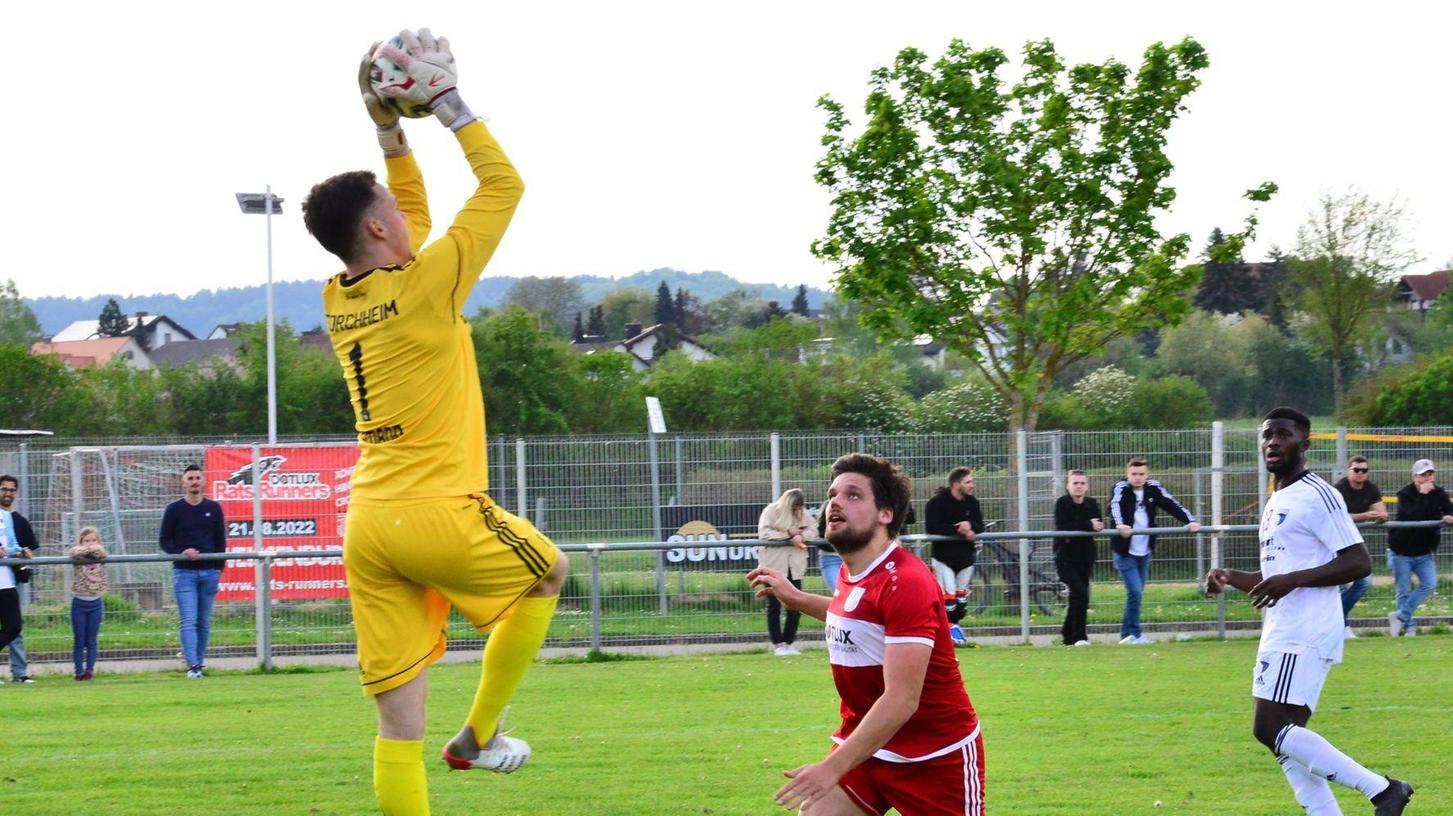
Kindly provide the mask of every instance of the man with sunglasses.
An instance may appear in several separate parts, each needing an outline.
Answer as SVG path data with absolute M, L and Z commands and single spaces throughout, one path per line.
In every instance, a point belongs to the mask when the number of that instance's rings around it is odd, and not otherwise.
M 1350 459 L 1345 476 L 1334 484 L 1346 503 L 1351 520 L 1355 523 L 1370 522 L 1383 523 L 1388 520 L 1388 513 L 1380 490 L 1369 478 L 1370 463 L 1364 456 L 1355 456 Z M 1349 623 L 1350 611 L 1372 585 L 1372 577 L 1366 576 L 1342 587 L 1341 595 L 1344 623 L 1344 638 L 1357 638 Z

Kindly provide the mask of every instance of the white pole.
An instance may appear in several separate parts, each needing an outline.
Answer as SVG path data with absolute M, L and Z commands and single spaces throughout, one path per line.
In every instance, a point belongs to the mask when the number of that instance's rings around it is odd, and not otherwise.
M 277 439 L 276 368 L 275 352 L 274 321 L 271 218 L 273 210 L 273 198 L 270 185 L 266 185 L 265 200 L 267 231 L 267 273 L 266 296 L 267 393 L 268 427 L 268 443 L 275 446 Z

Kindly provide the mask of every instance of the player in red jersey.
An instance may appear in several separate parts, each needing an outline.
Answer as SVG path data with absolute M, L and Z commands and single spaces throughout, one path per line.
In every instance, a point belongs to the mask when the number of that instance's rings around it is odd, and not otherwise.
M 880 816 L 892 807 L 905 816 L 984 814 L 984 757 L 979 725 L 960 673 L 938 584 L 926 564 L 895 541 L 907 511 L 911 482 L 895 464 L 864 454 L 847 454 L 834 462 L 828 497 L 826 539 L 844 559 L 844 570 L 832 598 L 801 591 L 778 571 L 760 568 L 747 573 L 760 598 L 773 593 L 783 605 L 824 620 L 834 682 L 841 698 L 842 723 L 833 737 L 835 746 L 824 760 L 784 772 L 790 780 L 776 792 L 776 803 L 812 816 Z

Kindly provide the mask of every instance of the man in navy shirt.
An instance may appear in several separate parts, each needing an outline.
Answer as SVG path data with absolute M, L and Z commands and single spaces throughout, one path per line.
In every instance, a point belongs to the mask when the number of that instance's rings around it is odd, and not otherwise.
M 226 528 L 221 505 L 203 496 L 204 476 L 201 467 L 190 465 L 181 474 L 185 497 L 168 505 L 163 516 L 159 538 L 161 549 L 167 553 L 185 556 L 185 560 L 173 561 L 173 585 L 180 618 L 180 637 L 189 679 L 202 679 L 214 598 L 217 592 L 223 562 L 219 560 L 199 560 L 199 554 L 226 552 Z

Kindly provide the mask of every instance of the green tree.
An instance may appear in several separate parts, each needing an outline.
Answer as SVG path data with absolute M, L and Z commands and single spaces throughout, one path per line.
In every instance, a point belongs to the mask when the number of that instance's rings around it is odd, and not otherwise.
M 258 425 L 247 421 L 252 414 L 241 406 L 247 386 L 238 369 L 229 364 L 218 362 L 192 363 L 159 370 L 170 432 L 183 436 L 258 434 Z
M 1391 277 L 1419 259 L 1404 235 L 1405 208 L 1395 201 L 1380 202 L 1353 188 L 1339 195 L 1323 192 L 1318 205 L 1298 231 L 1295 258 L 1289 262 L 1289 289 L 1305 323 L 1305 332 L 1324 348 L 1331 367 L 1335 410 L 1340 412 L 1345 395 L 1345 371 L 1355 361 L 1357 346 L 1373 336 L 1378 326 L 1377 316 L 1391 304 Z
M 661 281 L 657 289 L 653 316 L 655 324 L 672 324 L 676 323 L 675 303 L 670 288 L 665 281 Z
M 0 344 L 19 344 L 28 347 L 42 338 L 42 328 L 34 313 L 22 299 L 13 280 L 7 279 L 4 284 L 0 284 Z
M 607 329 L 603 306 L 597 305 L 590 308 L 586 333 L 599 339 L 606 337 Z
M 125 336 L 130 331 L 130 321 L 123 313 L 119 304 L 114 298 L 109 298 L 99 315 L 98 333 L 104 337 L 118 337 Z
M 1183 375 L 1199 383 L 1210 396 L 1216 416 L 1228 418 L 1246 415 L 1252 408 L 1247 399 L 1252 375 L 1245 332 L 1236 330 L 1240 324 L 1231 325 L 1216 314 L 1197 310 L 1176 326 L 1168 328 L 1163 332 L 1152 369 L 1158 375 Z
M 488 429 L 492 432 L 516 434 L 563 434 L 571 432 L 569 415 L 578 407 L 579 379 L 576 354 L 567 343 L 550 333 L 539 330 L 533 316 L 520 307 L 511 307 L 495 317 L 474 325 L 472 334 L 487 410 Z
M 562 277 L 543 277 L 528 276 L 518 280 L 506 292 L 501 302 L 501 308 L 517 306 L 530 313 L 542 317 L 540 327 L 551 331 L 563 337 L 570 322 L 570 316 L 584 308 L 585 302 L 581 287 L 575 279 Z
M 678 287 L 674 299 L 674 314 L 677 325 L 683 334 L 690 336 L 697 335 L 703 331 L 705 318 L 702 304 L 700 300 L 682 287 Z
M 580 375 L 579 398 L 573 401 L 569 415 L 571 433 L 617 433 L 638 432 L 646 426 L 646 414 L 643 389 L 645 374 L 635 369 L 634 358 L 625 353 L 605 351 L 592 353 L 578 358 Z
M 1216 259 L 1226 242 L 1225 236 L 1219 228 L 1214 228 L 1211 234 L 1204 255 L 1201 279 L 1193 299 L 1194 306 L 1204 311 L 1236 315 L 1255 307 L 1255 293 L 1248 266 L 1237 252 L 1234 257 L 1222 260 Z
M 1008 404 L 1012 427 L 1033 428 L 1053 377 L 1062 367 L 1100 350 L 1108 340 L 1180 318 L 1189 309 L 1183 294 L 1195 285 L 1196 270 L 1179 264 L 1189 249 L 1188 235 L 1163 236 L 1154 222 L 1175 198 L 1168 179 L 1173 167 L 1164 149 L 1167 133 L 1209 62 L 1202 46 L 1190 38 L 1169 47 L 1158 43 L 1148 48 L 1138 73 L 1116 60 L 1066 67 L 1049 41 L 1031 42 L 1025 48 L 1023 79 L 1007 89 L 998 74 L 1008 60 L 999 49 L 972 50 L 956 39 L 932 67 L 920 50 L 905 48 L 891 67 L 874 70 L 865 108 L 869 122 L 854 139 L 843 105 L 825 96 L 820 104 L 828 113 L 825 156 L 818 164 L 817 180 L 831 192 L 834 209 L 825 236 L 812 244 L 815 255 L 837 265 L 837 291 L 861 303 L 864 323 L 883 337 L 932 336 L 971 361 Z M 1229 236 L 1218 257 L 1239 253 L 1255 221 L 1248 216 L 1246 231 Z M 1265 201 L 1275 189 L 1267 183 L 1246 197 Z
M 61 427 L 60 423 L 64 421 L 64 402 L 68 394 L 77 389 L 77 376 L 53 355 L 32 355 L 28 347 L 19 344 L 3 343 L 0 347 L 0 414 L 7 427 L 65 432 L 73 429 L 68 426 Z
M 804 284 L 800 284 L 792 302 L 791 311 L 800 316 L 807 317 L 809 313 L 809 309 L 807 295 L 807 288 Z
M 655 297 L 646 290 L 634 287 L 627 287 L 612 292 L 604 296 L 599 304 L 605 329 L 603 336 L 609 340 L 625 339 L 625 326 L 634 322 L 649 325 L 654 314 Z

